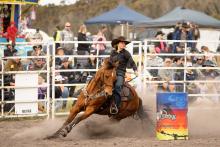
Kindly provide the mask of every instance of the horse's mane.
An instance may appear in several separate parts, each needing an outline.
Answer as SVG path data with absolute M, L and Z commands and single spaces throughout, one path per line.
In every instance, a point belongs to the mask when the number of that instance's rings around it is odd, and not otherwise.
M 111 62 L 109 57 L 104 59 L 102 67 L 107 70 L 112 69 L 116 67 L 116 64 Z

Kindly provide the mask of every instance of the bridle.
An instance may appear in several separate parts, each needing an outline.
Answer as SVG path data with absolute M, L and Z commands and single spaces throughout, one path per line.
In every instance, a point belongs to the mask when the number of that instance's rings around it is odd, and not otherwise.
M 98 89 L 101 89 L 99 90 L 95 93 L 91 94 L 88 93 L 87 88 L 88 85 L 82 89 L 83 94 L 85 98 L 85 105 L 87 105 L 89 101 L 90 100 L 95 99 L 101 97 L 105 97 L 105 98 L 107 97 L 107 93 L 105 91 L 105 87 L 107 86 L 111 87 L 110 86 L 112 87 L 114 85 L 109 85 L 105 83 L 104 84 L 104 79 L 105 73 L 102 74 L 102 79 L 100 81 L 103 83 L 100 85 L 104 85 Z M 113 72 L 115 71 L 112 71 L 112 76 L 113 78 L 114 74 Z M 97 80 L 97 86 L 98 84 L 99 80 L 98 82 Z M 91 82 L 93 78 L 92 78 L 90 82 L 89 83 Z

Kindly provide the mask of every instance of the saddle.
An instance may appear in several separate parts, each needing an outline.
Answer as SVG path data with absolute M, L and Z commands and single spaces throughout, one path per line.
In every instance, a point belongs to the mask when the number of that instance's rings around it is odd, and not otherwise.
M 132 99 L 132 95 L 131 90 L 133 88 L 130 84 L 129 85 L 126 81 L 123 86 L 122 90 L 120 94 L 121 98 L 121 101 L 127 101 Z

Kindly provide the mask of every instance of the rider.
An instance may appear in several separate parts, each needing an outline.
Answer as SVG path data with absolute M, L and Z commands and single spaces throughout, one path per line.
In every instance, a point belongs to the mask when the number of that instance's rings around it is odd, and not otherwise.
M 113 64 L 114 63 L 118 64 L 116 69 L 117 79 L 115 83 L 114 93 L 113 93 L 115 100 L 116 105 L 114 105 L 112 106 L 112 110 L 111 112 L 116 114 L 117 113 L 120 106 L 121 101 L 121 97 L 120 94 L 124 83 L 124 79 L 126 71 L 127 65 L 131 65 L 134 71 L 136 76 L 138 76 L 137 67 L 130 53 L 125 49 L 126 45 L 130 43 L 128 40 L 127 42 L 123 36 L 121 36 L 116 39 L 112 40 L 111 44 L 114 49 L 111 53 L 110 56 L 110 60 Z

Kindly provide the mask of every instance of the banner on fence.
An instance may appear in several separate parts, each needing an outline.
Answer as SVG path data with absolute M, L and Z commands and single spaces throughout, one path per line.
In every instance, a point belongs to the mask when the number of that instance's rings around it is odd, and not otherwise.
M 16 88 L 15 91 L 15 101 L 37 101 L 38 99 L 38 86 L 37 88 L 38 82 L 38 74 L 26 73 L 28 74 L 16 74 L 15 79 L 15 86 L 33 87 L 34 88 Z M 38 112 L 38 103 L 36 102 L 32 102 L 30 103 L 15 103 L 15 114 L 37 114 Z M 36 89 L 35 87 L 32 86 L 36 86 Z
M 188 138 L 188 125 L 187 120 L 188 104 L 187 93 L 157 93 L 157 110 L 156 135 L 159 140 L 187 140 Z

